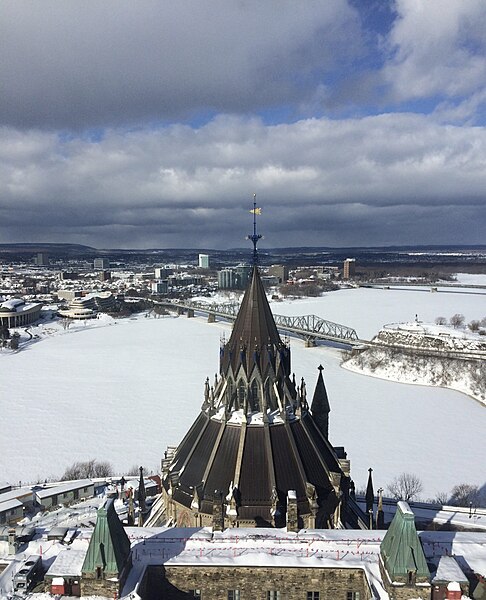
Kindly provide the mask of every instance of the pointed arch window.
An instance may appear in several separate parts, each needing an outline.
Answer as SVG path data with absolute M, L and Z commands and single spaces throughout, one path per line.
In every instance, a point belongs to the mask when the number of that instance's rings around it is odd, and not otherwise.
M 243 408 L 245 400 L 246 390 L 246 385 L 242 378 L 240 379 L 238 383 L 237 394 L 236 402 L 235 403 L 235 408 L 238 409 Z
M 250 400 L 251 408 L 253 412 L 257 412 L 261 411 L 261 401 L 258 382 L 254 379 L 251 384 L 250 391 Z

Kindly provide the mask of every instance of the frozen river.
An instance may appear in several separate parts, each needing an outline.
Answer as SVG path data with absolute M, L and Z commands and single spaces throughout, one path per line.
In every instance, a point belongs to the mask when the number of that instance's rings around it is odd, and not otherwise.
M 97 459 L 110 461 L 117 471 L 125 471 L 138 464 L 157 469 L 166 447 L 179 442 L 198 413 L 203 397 L 204 381 L 218 370 L 220 336 L 229 334 L 229 326 L 222 323 L 208 324 L 202 319 L 172 318 L 124 319 L 104 327 L 80 328 L 52 336 L 16 354 L 0 354 L 0 452 L 1 460 L 0 479 L 14 483 L 61 475 L 65 468 L 77 460 Z M 334 445 L 345 445 L 358 489 L 365 484 L 368 466 L 374 468 L 375 487 L 386 486 L 394 476 L 408 470 L 424 480 L 424 499 L 462 483 L 486 484 L 486 409 L 471 398 L 450 390 L 406 385 L 371 378 L 340 369 L 340 351 L 323 346 L 307 349 L 299 339 L 291 339 L 293 366 L 297 379 L 306 378 L 308 396 L 312 396 L 318 365 L 322 362 L 331 405 L 330 438 Z M 313 314 L 357 328 L 360 337 L 371 338 L 384 323 L 411 320 L 417 315 L 425 321 L 433 321 L 435 317 L 463 313 L 467 320 L 485 317 L 485 295 L 365 289 L 351 289 L 328 294 L 321 298 L 274 304 L 273 311 L 280 314 Z

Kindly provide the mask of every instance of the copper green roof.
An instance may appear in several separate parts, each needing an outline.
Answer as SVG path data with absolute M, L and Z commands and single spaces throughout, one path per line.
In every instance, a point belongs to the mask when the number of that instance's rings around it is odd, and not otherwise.
M 430 574 L 420 540 L 415 527 L 415 520 L 414 515 L 409 506 L 406 502 L 400 501 L 397 505 L 397 510 L 388 530 L 381 544 L 380 550 L 385 568 L 392 581 L 400 579 L 407 576 L 409 572 L 414 573 L 417 578 L 423 578 L 430 579 Z
M 91 538 L 86 556 L 82 568 L 82 573 L 96 573 L 97 567 L 101 568 L 105 577 L 118 576 L 122 569 L 130 553 L 130 541 L 118 516 L 115 510 L 113 498 L 109 498 L 105 506 L 99 509 L 97 515 L 97 522 Z

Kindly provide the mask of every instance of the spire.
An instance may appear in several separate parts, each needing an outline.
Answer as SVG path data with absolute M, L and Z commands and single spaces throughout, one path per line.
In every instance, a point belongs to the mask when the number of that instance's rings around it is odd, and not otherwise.
M 222 372 L 225 372 L 231 362 L 234 374 L 237 372 L 242 364 L 247 367 L 247 374 L 251 372 L 255 364 L 258 364 L 263 372 L 269 360 L 269 347 L 271 347 L 270 354 L 274 354 L 276 349 L 283 346 L 266 295 L 257 267 L 254 265 L 250 283 L 245 293 L 229 340 L 224 350 L 222 362 Z
M 379 488 L 378 491 L 378 503 L 376 519 L 376 525 L 377 529 L 385 529 L 384 522 L 383 499 L 383 488 Z
M 365 498 L 366 500 L 366 511 L 368 515 L 369 513 L 370 519 L 370 529 L 372 529 L 373 517 L 372 519 L 373 514 L 374 494 L 372 478 L 372 474 L 373 468 L 368 468 L 369 474 L 366 492 Z
M 329 418 L 330 406 L 326 389 L 322 373 L 323 369 L 322 365 L 318 366 L 319 373 L 315 389 L 311 407 L 312 415 L 319 429 L 325 438 L 328 439 L 329 427 Z
M 92 534 L 86 555 L 82 568 L 82 574 L 96 574 L 98 571 L 103 574 L 103 578 L 107 578 L 119 575 L 127 562 L 130 552 L 130 541 L 118 516 L 115 511 L 113 498 L 109 498 L 106 503 L 105 507 L 100 508 L 97 513 L 97 518 L 96 525 Z
M 146 506 L 145 504 L 146 496 L 145 484 L 144 483 L 143 468 L 144 467 L 140 466 L 139 471 L 140 471 L 140 475 L 138 491 L 139 513 L 139 526 L 143 526 L 143 514 L 145 510 Z

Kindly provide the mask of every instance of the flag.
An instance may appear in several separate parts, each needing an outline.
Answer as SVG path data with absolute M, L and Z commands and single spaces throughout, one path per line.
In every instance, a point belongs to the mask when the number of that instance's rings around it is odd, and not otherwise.
M 258 215 L 262 215 L 261 214 L 262 209 L 260 208 L 255 208 L 250 210 L 250 213 Z

